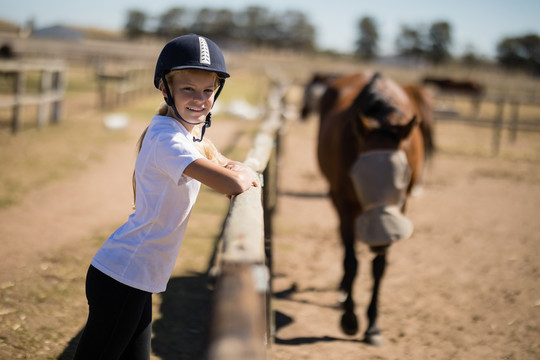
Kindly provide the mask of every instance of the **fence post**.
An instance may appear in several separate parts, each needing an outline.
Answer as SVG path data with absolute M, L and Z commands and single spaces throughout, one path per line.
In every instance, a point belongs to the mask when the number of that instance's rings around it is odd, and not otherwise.
M 519 100 L 516 100 L 511 103 L 512 109 L 510 122 L 509 129 L 509 140 L 512 144 L 516 142 L 517 136 L 517 132 L 519 120 L 519 108 L 520 104 Z
M 63 62 L 47 61 L 35 61 L 30 62 L 18 61 L 0 62 L 0 74 L 13 81 L 11 97 L 1 99 L 0 107 L 12 109 L 11 129 L 13 134 L 17 133 L 22 127 L 23 116 L 22 115 L 24 107 L 37 105 L 36 124 L 39 129 L 46 124 L 49 116 L 48 110 L 53 106 L 52 119 L 56 123 L 60 115 L 60 105 L 63 100 L 65 84 L 62 80 L 66 69 Z M 37 84 L 27 83 L 28 73 L 35 73 L 39 76 Z M 32 91 L 27 94 L 29 84 Z
M 43 97 L 47 96 L 47 93 L 50 92 L 52 83 L 52 72 L 48 69 L 44 68 L 41 72 L 40 85 L 40 92 Z M 42 98 L 42 99 L 38 106 L 37 125 L 38 128 L 42 128 L 46 122 L 47 115 L 47 111 L 49 107 L 49 103 L 46 98 Z
M 14 97 L 15 101 L 13 107 L 12 130 L 13 133 L 17 133 L 20 129 L 21 113 L 21 106 L 22 106 L 20 102 L 24 92 L 25 78 L 25 72 L 22 68 L 21 70 L 16 72 L 15 76 L 14 91 Z
M 95 70 L 98 88 L 99 105 L 101 109 L 105 109 L 124 104 L 131 100 L 139 94 L 142 94 L 147 87 L 146 81 L 147 68 L 140 65 L 126 65 L 121 68 L 107 67 L 106 64 L 100 63 Z
M 52 76 L 52 88 L 57 95 L 58 96 L 63 91 L 64 87 L 64 71 L 60 70 L 54 72 Z M 56 124 L 59 122 L 62 115 L 62 99 L 58 98 L 56 101 L 52 102 L 51 119 L 51 124 Z
M 493 125 L 492 151 L 492 155 L 495 156 L 499 154 L 501 135 L 503 122 L 504 110 L 505 103 L 506 99 L 502 97 L 498 103 L 497 109 L 498 107 L 498 112 L 494 120 Z

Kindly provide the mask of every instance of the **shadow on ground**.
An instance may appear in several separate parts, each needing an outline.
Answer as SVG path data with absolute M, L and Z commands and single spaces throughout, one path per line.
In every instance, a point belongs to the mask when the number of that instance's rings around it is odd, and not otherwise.
M 365 343 L 362 339 L 355 338 L 335 337 L 331 336 L 309 337 L 298 337 L 286 339 L 277 336 L 278 331 L 288 326 L 294 322 L 294 318 L 280 311 L 275 311 L 274 317 L 275 321 L 275 331 L 276 335 L 274 338 L 274 342 L 280 345 L 295 346 L 307 344 L 312 344 L 322 342 L 344 342 Z M 336 304 L 336 306 L 329 306 L 303 300 L 294 300 L 292 295 L 299 292 L 295 284 L 294 283 L 291 287 L 282 291 L 274 293 L 273 297 L 277 299 L 285 299 L 288 301 L 293 301 L 323 307 L 327 307 L 337 309 L 341 308 Z M 326 289 L 308 289 L 304 291 L 329 291 Z
M 154 319 L 153 326 L 152 353 L 163 360 L 198 360 L 203 358 L 206 351 L 209 327 L 212 297 L 212 293 L 207 286 L 207 274 L 193 273 L 187 276 L 170 278 L 166 292 L 154 295 L 154 302 L 157 297 L 161 297 L 160 318 Z M 57 359 L 62 360 L 71 360 L 74 355 L 82 330 L 73 337 L 64 351 Z

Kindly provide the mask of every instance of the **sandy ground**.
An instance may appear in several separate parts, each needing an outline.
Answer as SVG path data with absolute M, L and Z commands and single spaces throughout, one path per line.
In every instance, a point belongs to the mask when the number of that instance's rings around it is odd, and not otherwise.
M 349 337 L 340 333 L 337 285 L 341 278 L 342 253 L 337 232 L 337 218 L 325 194 L 327 185 L 320 177 L 315 159 L 315 123 L 292 125 L 286 139 L 281 173 L 279 213 L 276 220 L 278 231 L 275 248 L 275 270 L 274 291 L 279 295 L 275 301 L 277 328 L 273 359 L 493 359 L 540 359 L 540 224 L 538 220 L 540 205 L 539 164 L 505 161 L 495 158 L 479 158 L 439 153 L 428 168 L 422 195 L 411 200 L 409 214 L 415 226 L 413 237 L 393 245 L 380 297 L 380 327 L 383 333 L 383 347 L 376 348 L 360 342 L 366 323 L 364 314 L 370 297 L 371 281 L 370 269 L 372 256 L 367 248 L 359 245 L 360 272 L 355 290 L 358 314 L 363 321 L 358 336 Z
M 409 214 L 415 225 L 414 237 L 392 246 L 380 301 L 380 325 L 384 338 L 382 347 L 372 347 L 361 342 L 362 336 L 345 336 L 340 331 L 337 286 L 341 276 L 342 253 L 337 235 L 337 220 L 326 195 L 326 184 L 320 176 L 314 156 L 316 123 L 291 123 L 285 139 L 281 164 L 279 207 L 275 221 L 274 281 L 276 321 L 275 343 L 271 345 L 269 357 L 273 359 L 389 359 L 540 359 L 540 223 L 537 218 L 540 207 L 540 170 L 537 163 L 520 162 L 439 153 L 427 171 L 423 195 L 411 200 Z M 79 292 L 74 294 L 72 303 L 57 309 L 52 305 L 41 306 L 39 293 L 31 303 L 33 314 L 40 313 L 42 322 L 76 317 L 57 339 L 50 339 L 50 334 L 36 335 L 41 325 L 32 326 L 32 318 L 10 313 L 10 298 L 19 284 L 36 275 L 54 268 L 54 256 L 61 256 L 66 248 L 80 245 L 79 240 L 113 227 L 124 220 L 131 204 L 130 176 L 134 157 L 133 141 L 113 145 L 106 158 L 74 176 L 33 191 L 19 204 L 0 211 L 0 237 L 2 241 L 0 276 L 2 331 L 19 332 L 23 329 L 40 344 L 28 344 L 41 349 L 29 356 L 24 348 L 15 348 L 9 344 L 10 334 L 0 334 L 0 358 L 52 359 L 55 348 L 52 343 L 65 348 L 84 323 L 84 299 Z M 363 321 L 371 284 L 369 271 L 371 256 L 365 247 L 358 246 L 361 265 L 355 288 L 358 313 Z M 224 137 L 217 139 L 218 147 L 228 145 L 236 129 L 223 130 Z M 86 268 L 91 252 L 84 252 L 78 259 L 81 269 Z M 72 278 L 82 288 L 83 270 Z M 185 358 L 173 355 L 154 358 L 172 359 Z M 135 138 L 141 129 L 132 129 Z M 361 322 L 361 333 L 365 328 L 365 321 Z M 44 277 L 54 284 L 54 277 Z

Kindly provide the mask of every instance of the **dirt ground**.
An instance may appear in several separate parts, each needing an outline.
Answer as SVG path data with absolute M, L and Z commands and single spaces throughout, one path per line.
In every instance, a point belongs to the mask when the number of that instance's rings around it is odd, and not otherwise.
M 540 168 L 537 161 L 515 160 L 440 152 L 427 169 L 423 194 L 411 200 L 409 214 L 415 226 L 414 237 L 392 246 L 380 300 L 380 325 L 384 338 L 382 347 L 372 347 L 361 342 L 362 336 L 345 336 L 339 331 L 338 285 L 341 275 L 342 254 L 337 233 L 337 219 L 326 195 L 326 185 L 319 173 L 314 157 L 316 123 L 291 123 L 285 139 L 281 164 L 279 206 L 275 220 L 274 281 L 276 324 L 275 342 L 270 346 L 269 359 L 385 359 L 540 359 L 540 223 L 537 216 L 540 205 Z M 129 214 L 131 203 L 130 177 L 134 156 L 134 141 L 140 132 L 140 126 L 129 127 L 130 139 L 110 146 L 106 156 L 70 177 L 34 190 L 18 204 L 0 211 L 0 238 L 2 242 L 0 269 L 0 359 L 68 359 L 77 335 L 85 322 L 84 276 L 89 261 L 100 242 Z M 157 324 L 155 329 L 158 346 L 152 359 L 200 359 L 201 350 L 186 351 L 186 346 L 205 336 L 205 331 L 194 325 L 177 329 Z M 355 289 L 358 313 L 362 319 L 361 332 L 365 329 L 364 315 L 371 285 L 369 272 L 371 256 L 365 247 L 359 246 L 360 270 Z M 217 144 L 220 149 L 233 143 L 238 129 L 230 123 L 221 128 Z M 168 341 L 166 351 L 159 338 L 164 331 L 189 339 L 177 341 L 185 348 L 175 351 L 175 341 Z M 176 284 L 191 284 L 198 276 L 188 279 L 175 277 L 170 292 L 188 293 Z M 186 295 L 206 308 L 210 294 L 206 292 Z M 169 313 L 157 318 L 157 323 L 178 311 L 169 301 Z M 154 306 L 157 314 L 165 308 L 163 299 Z M 194 227 L 204 223 L 203 219 L 191 219 Z M 202 255 L 199 267 L 204 270 L 207 259 Z
M 279 295 L 275 301 L 277 329 L 272 359 L 472 359 L 540 359 L 540 224 L 538 220 L 540 205 L 540 167 L 534 162 L 504 160 L 499 158 L 466 156 L 440 152 L 426 170 L 423 193 L 410 201 L 409 214 L 416 228 L 412 238 L 393 245 L 381 291 L 379 324 L 384 336 L 382 348 L 361 343 L 362 335 L 347 337 L 340 332 L 337 287 L 341 278 L 342 254 L 337 233 L 337 219 L 326 195 L 326 184 L 320 177 L 315 159 L 315 123 L 292 125 L 286 139 L 280 185 L 281 194 L 277 222 L 279 230 L 276 241 L 274 291 Z M 357 250 L 361 264 L 355 290 L 358 314 L 362 320 L 361 332 L 365 330 L 365 314 L 371 287 L 370 269 L 372 256 L 367 248 L 359 246 Z M 449 126 L 441 125 L 437 134 L 439 138 L 446 136 Z

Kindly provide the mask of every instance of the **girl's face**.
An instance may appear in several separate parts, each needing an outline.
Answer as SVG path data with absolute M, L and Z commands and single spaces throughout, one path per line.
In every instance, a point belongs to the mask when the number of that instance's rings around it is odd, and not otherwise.
M 205 120 L 206 116 L 211 110 L 214 100 L 214 96 L 217 85 L 217 78 L 215 73 L 207 71 L 197 70 L 182 70 L 173 73 L 171 81 L 169 81 L 169 85 L 175 104 L 177 110 L 184 120 L 191 122 L 201 122 Z M 171 109 L 168 114 L 174 114 Z M 189 125 L 184 123 L 184 126 Z

